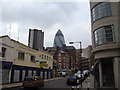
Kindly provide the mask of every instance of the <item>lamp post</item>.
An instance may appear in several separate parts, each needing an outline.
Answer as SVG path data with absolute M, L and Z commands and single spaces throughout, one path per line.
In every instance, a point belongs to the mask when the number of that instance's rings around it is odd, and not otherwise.
M 80 64 L 78 65 L 81 65 L 82 55 L 82 43 L 80 42 L 69 42 L 69 44 L 79 43 L 80 45 L 80 63 L 79 61 Z M 80 66 L 79 67 L 79 68 L 81 72 L 81 79 L 82 77 L 82 70 Z M 82 86 L 82 80 L 81 82 L 81 88 Z

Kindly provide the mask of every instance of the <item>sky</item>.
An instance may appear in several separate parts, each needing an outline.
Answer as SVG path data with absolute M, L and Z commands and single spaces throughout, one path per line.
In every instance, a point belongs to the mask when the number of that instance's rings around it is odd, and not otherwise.
M 44 46 L 47 47 L 52 47 L 53 45 L 55 35 L 59 29 L 61 30 L 64 36 L 66 45 L 71 46 L 69 43 L 71 41 L 78 42 L 82 42 L 83 49 L 84 48 L 85 48 L 89 45 L 91 45 L 91 26 L 90 11 L 89 0 L 87 0 L 79 2 L 75 0 L 70 2 L 69 1 L 65 2 L 59 1 L 54 2 L 42 1 L 43 2 L 40 1 L 34 2 L 34 0 L 33 1 L 27 0 L 27 2 L 23 1 L 19 2 L 14 2 L 10 0 L 9 2 L 7 1 L 0 2 L 0 12 L 2 16 L 0 18 L 1 18 L 0 23 L 0 32 L 0 36 L 5 35 L 9 35 L 9 37 L 22 43 L 26 45 L 28 45 L 28 37 L 29 29 L 38 29 L 43 31 L 44 33 Z M 75 46 L 77 48 L 79 48 L 79 44 L 75 43 L 77 44 L 72 45 Z

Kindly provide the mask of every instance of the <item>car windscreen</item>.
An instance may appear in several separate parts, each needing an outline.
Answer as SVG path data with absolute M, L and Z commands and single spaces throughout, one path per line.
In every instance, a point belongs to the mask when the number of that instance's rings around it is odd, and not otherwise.
M 33 78 L 25 78 L 24 81 L 33 81 L 35 79 Z
M 32 77 L 27 77 L 23 80 L 26 81 L 33 81 L 40 80 L 40 77 L 36 76 Z

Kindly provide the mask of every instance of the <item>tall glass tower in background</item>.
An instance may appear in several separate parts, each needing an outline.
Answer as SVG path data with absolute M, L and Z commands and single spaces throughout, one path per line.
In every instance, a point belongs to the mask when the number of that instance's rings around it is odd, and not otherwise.
M 64 37 L 60 29 L 59 29 L 56 34 L 54 39 L 54 43 L 53 47 L 61 47 L 66 46 Z

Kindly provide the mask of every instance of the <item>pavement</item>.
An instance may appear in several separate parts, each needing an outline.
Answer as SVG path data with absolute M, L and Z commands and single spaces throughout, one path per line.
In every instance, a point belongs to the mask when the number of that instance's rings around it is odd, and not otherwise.
M 81 86 L 81 85 L 78 85 L 77 88 L 88 88 L 94 88 L 94 76 L 90 75 L 91 76 L 87 77 L 87 79 L 82 83 L 82 87 Z M 22 82 L 18 82 L 16 83 L 12 83 L 8 84 L 0 85 L 0 89 L 1 89 L 11 88 L 18 87 L 22 86 Z M 58 78 L 52 78 L 44 80 L 46 82 L 53 80 L 61 79 L 65 77 L 58 77 L 60 78 L 56 77 Z M 71 88 L 75 88 L 77 87 L 73 87 Z
M 95 76 L 91 75 L 88 77 L 87 78 L 83 83 L 83 86 L 81 87 L 86 88 L 94 88 L 94 77 Z
M 72 88 L 84 88 L 89 89 L 87 88 L 92 88 L 93 90 L 94 86 L 94 77 L 95 76 L 91 75 L 85 79 L 83 83 L 82 82 L 82 87 L 81 86 L 81 85 L 79 85 L 76 87 L 73 86 Z M 84 89 L 82 89 L 84 90 L 86 90 Z

